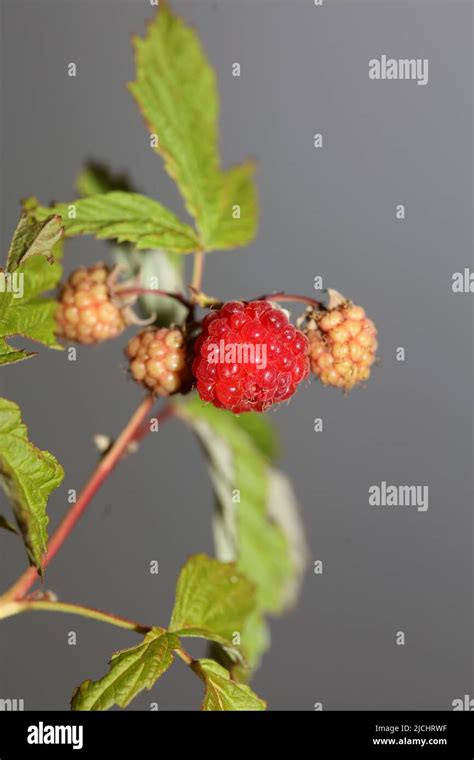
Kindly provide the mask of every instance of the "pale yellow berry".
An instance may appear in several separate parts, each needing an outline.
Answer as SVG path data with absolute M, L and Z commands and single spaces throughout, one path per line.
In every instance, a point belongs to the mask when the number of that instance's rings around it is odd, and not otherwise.
M 186 392 L 192 387 L 192 376 L 188 366 L 184 334 L 177 328 L 163 328 L 157 329 L 147 328 L 129 341 L 126 351 L 131 360 L 130 365 L 130 370 L 134 379 L 143 384 L 155 394 L 161 396 L 167 396 L 179 391 Z
M 344 388 L 347 392 L 358 383 L 365 381 L 370 377 L 370 369 L 374 362 L 377 345 L 377 331 L 374 323 L 366 317 L 362 307 L 347 303 L 321 315 L 321 319 L 316 319 L 317 328 L 308 330 L 309 349 L 308 349 L 312 370 L 323 384 Z
M 119 308 L 112 303 L 106 283 L 109 275 L 109 269 L 102 264 L 98 264 L 88 269 L 82 267 L 73 273 L 65 284 L 60 295 L 56 317 L 59 335 L 84 343 L 96 343 L 114 337 L 122 332 L 125 327 L 125 321 Z

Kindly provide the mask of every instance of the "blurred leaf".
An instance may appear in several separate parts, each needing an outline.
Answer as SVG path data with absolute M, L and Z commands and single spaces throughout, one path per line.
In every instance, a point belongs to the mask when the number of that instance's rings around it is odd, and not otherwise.
M 180 643 L 178 637 L 157 626 L 150 631 L 139 645 L 115 653 L 110 660 L 110 668 L 107 674 L 97 681 L 86 680 L 78 687 L 72 697 L 71 708 L 77 711 L 101 711 L 106 710 L 116 704 L 124 709 L 142 690 L 150 690 L 159 678 L 163 675 L 173 662 L 174 657 L 173 650 L 179 647 Z
M 278 459 L 280 455 L 281 449 L 280 443 L 276 429 L 270 421 L 268 415 L 261 414 L 253 412 L 249 412 L 238 416 L 234 416 L 235 424 L 248 434 L 254 445 L 258 448 L 260 452 L 272 462 Z
M 197 34 L 163 3 L 155 18 L 148 26 L 145 38 L 134 37 L 136 79 L 129 87 L 155 140 L 154 148 L 163 158 L 166 171 L 178 185 L 189 213 L 196 221 L 202 248 L 206 250 L 229 248 L 247 244 L 255 235 L 257 223 L 257 207 L 252 165 L 248 163 L 225 172 L 221 168 L 218 141 L 219 100 L 215 73 L 208 61 Z M 240 219 L 233 208 L 240 205 Z
M 217 511 L 214 521 L 214 533 L 217 557 L 224 561 L 235 560 L 238 568 L 257 586 L 257 609 L 261 612 L 279 613 L 294 603 L 300 589 L 303 569 L 306 558 L 306 547 L 293 491 L 287 479 L 271 465 L 251 436 L 251 426 L 247 431 L 235 414 L 204 404 L 195 395 L 186 402 L 175 402 L 175 410 L 194 430 L 203 446 L 208 458 L 209 471 L 216 495 Z M 242 644 L 245 657 L 256 662 L 267 643 L 262 627 L 256 623 L 247 634 L 247 648 Z
M 104 163 L 96 161 L 89 161 L 76 179 L 76 189 L 81 196 L 85 197 L 102 194 L 112 191 L 119 191 L 132 192 L 134 188 L 125 173 L 115 173 Z
M 195 662 L 193 668 L 205 683 L 205 694 L 201 710 L 210 711 L 262 711 L 266 709 L 266 702 L 258 697 L 248 686 L 232 681 L 227 670 L 211 659 L 203 659 Z
M 180 636 L 196 636 L 219 642 L 231 647 L 235 645 L 233 639 L 236 633 L 242 635 L 246 620 L 255 607 L 255 587 L 236 568 L 235 563 L 224 563 L 200 553 L 190 558 L 181 571 L 177 584 L 175 605 L 168 630 Z
M 128 275 L 140 277 L 138 287 L 164 290 L 168 292 L 184 294 L 184 264 L 183 257 L 178 254 L 159 250 L 141 251 L 132 251 L 122 250 L 123 247 L 115 246 L 114 254 L 117 263 L 128 266 Z M 175 299 L 160 295 L 149 295 L 140 296 L 139 303 L 145 316 L 156 315 L 155 321 L 158 326 L 181 325 L 187 314 L 187 309 Z
M 52 209 L 39 206 L 33 211 L 37 219 L 45 218 L 52 210 L 62 218 L 66 236 L 71 237 L 84 234 L 91 234 L 100 239 L 112 239 L 121 242 L 133 243 L 140 249 L 159 248 L 178 253 L 190 253 L 196 250 L 198 243 L 194 230 L 161 204 L 141 194 L 117 191 L 113 191 L 76 200 L 70 203 L 57 204 Z
M 61 466 L 50 452 L 38 450 L 29 440 L 26 426 L 22 423 L 20 408 L 12 402 L 0 398 L 0 482 L 6 495 L 10 502 L 31 562 L 41 571 L 42 558 L 47 548 L 47 527 L 48 521 L 46 506 L 50 493 L 61 484 L 64 474 Z

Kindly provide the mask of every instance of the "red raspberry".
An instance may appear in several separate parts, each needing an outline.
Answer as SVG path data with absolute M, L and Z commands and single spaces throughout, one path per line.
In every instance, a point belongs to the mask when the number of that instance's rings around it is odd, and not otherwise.
M 107 339 L 116 337 L 123 331 L 126 325 L 122 312 L 119 307 L 112 302 L 110 290 L 107 283 L 111 270 L 103 264 L 99 263 L 88 269 L 83 267 L 73 272 L 62 288 L 56 313 L 56 319 L 59 335 L 82 344 L 98 343 Z
M 216 407 L 228 409 L 237 414 L 250 411 L 262 412 L 275 403 L 288 399 L 294 394 L 299 383 L 309 375 L 308 342 L 303 333 L 293 327 L 284 312 L 265 301 L 229 302 L 219 309 L 210 312 L 203 321 L 201 334 L 195 343 L 193 373 L 197 379 L 197 390 L 202 400 L 212 402 Z
M 362 307 L 346 302 L 336 308 L 319 312 L 316 316 L 316 328 L 308 330 L 309 352 L 312 370 L 323 383 L 348 390 L 370 377 L 370 369 L 376 358 L 377 342 L 377 330 L 372 320 L 368 319 Z
M 130 360 L 130 368 L 133 378 L 152 392 L 160 396 L 167 396 L 179 392 L 188 392 L 192 386 L 192 377 L 187 360 L 187 351 L 184 334 L 179 328 L 147 328 L 131 339 L 128 343 L 126 352 Z

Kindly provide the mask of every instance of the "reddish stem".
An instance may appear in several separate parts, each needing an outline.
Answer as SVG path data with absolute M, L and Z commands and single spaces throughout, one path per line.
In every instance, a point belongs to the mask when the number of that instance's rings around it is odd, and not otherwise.
M 100 462 L 78 498 L 64 518 L 49 541 L 47 554 L 43 558 L 43 569 L 48 566 L 79 520 L 93 497 L 113 470 L 143 424 L 144 419 L 152 407 L 155 401 L 154 396 L 148 394 L 142 402 L 110 449 Z M 30 566 L 16 582 L 0 599 L 0 605 L 9 601 L 22 599 L 25 594 L 39 577 L 36 568 Z
M 122 288 L 115 288 L 114 293 L 119 296 L 133 296 L 156 295 L 167 297 L 176 300 L 189 309 L 191 308 L 191 304 L 182 294 L 169 292 L 163 290 L 131 287 L 124 287 Z
M 138 443 L 150 434 L 150 423 L 152 418 L 149 420 L 143 422 L 132 441 Z M 170 417 L 174 415 L 174 409 L 168 404 L 159 414 L 155 415 L 155 419 L 157 420 L 158 426 L 168 419 Z
M 279 301 L 284 302 L 300 302 L 309 305 L 318 310 L 324 308 L 321 302 L 306 296 L 291 294 L 287 294 L 283 292 L 279 292 L 261 296 L 256 300 Z
M 204 251 L 197 251 L 194 256 L 194 264 L 193 269 L 192 280 L 191 285 L 194 290 L 199 291 L 201 290 L 204 270 L 205 259 L 205 255 Z

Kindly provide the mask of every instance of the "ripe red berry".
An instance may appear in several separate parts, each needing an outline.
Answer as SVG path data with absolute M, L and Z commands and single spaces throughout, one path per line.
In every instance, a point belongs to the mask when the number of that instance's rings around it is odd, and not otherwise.
M 103 264 L 99 263 L 88 269 L 83 267 L 76 270 L 64 284 L 59 297 L 56 319 L 59 335 L 68 339 L 84 344 L 98 343 L 117 336 L 123 331 L 126 325 L 121 309 L 113 303 L 110 291 L 107 283 L 111 270 Z
M 203 321 L 202 333 L 195 343 L 193 373 L 197 379 L 197 390 L 202 400 L 213 403 L 216 407 L 228 409 L 235 413 L 251 411 L 262 412 L 274 404 L 288 399 L 294 394 L 299 383 L 309 375 L 308 342 L 303 333 L 293 327 L 284 312 L 265 301 L 229 302 L 220 308 L 210 312 Z
M 131 339 L 128 343 L 126 351 L 130 361 L 130 371 L 135 380 L 157 395 L 166 396 L 179 392 L 187 392 L 192 387 L 192 377 L 187 360 L 187 349 L 184 334 L 179 328 L 147 328 Z
M 346 302 L 333 309 L 319 312 L 316 316 L 316 328 L 308 330 L 309 352 L 312 370 L 324 384 L 350 390 L 359 383 L 369 379 L 371 371 L 371 367 L 375 360 L 377 347 L 377 331 L 373 322 L 366 317 L 364 308 Z

